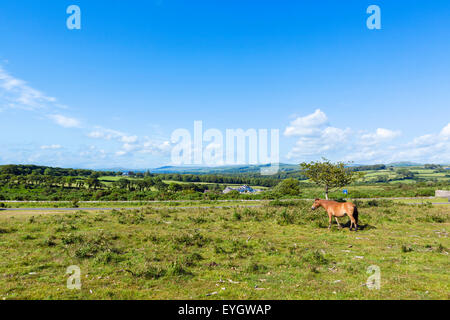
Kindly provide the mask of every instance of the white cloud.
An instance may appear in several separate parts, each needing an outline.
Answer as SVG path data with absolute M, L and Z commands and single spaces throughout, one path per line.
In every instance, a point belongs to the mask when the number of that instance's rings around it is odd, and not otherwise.
M 100 139 L 104 138 L 104 136 L 102 132 L 97 131 L 93 131 L 88 134 L 88 136 L 91 138 L 96 139 Z
M 362 135 L 361 138 L 365 144 L 375 144 L 388 141 L 396 138 L 400 136 L 401 135 L 401 131 L 396 131 L 383 128 L 378 128 L 375 133 L 370 133 Z
M 117 151 L 115 154 L 118 156 L 122 156 L 128 153 L 125 151 Z
M 130 135 L 116 130 L 104 128 L 97 126 L 94 130 L 88 133 L 88 137 L 95 139 L 112 140 L 116 141 L 122 144 L 120 150 L 114 153 L 118 156 L 122 156 L 133 153 L 134 154 L 138 153 L 147 154 L 168 154 L 171 148 L 171 143 L 168 141 L 154 140 L 147 137 L 141 138 L 136 135 Z
M 411 161 L 430 162 L 439 163 L 450 163 L 450 122 L 437 134 L 428 134 L 418 137 L 399 150 L 396 158 L 404 157 L 404 159 L 411 159 Z
M 54 145 L 44 145 L 40 147 L 43 150 L 55 150 L 63 148 L 61 147 L 63 146 L 56 144 L 52 144 Z
M 432 145 L 436 142 L 436 136 L 432 134 L 427 134 L 422 136 L 414 138 L 412 142 L 409 145 L 413 147 L 420 147 Z
M 122 135 L 121 141 L 128 144 L 129 143 L 135 143 L 138 139 L 138 137 L 136 136 L 128 136 L 124 135 L 123 137 Z
M 51 119 L 57 124 L 63 127 L 68 128 L 77 128 L 81 127 L 80 121 L 74 118 L 67 117 L 59 114 L 54 114 L 47 116 Z
M 46 109 L 55 107 L 56 99 L 53 97 L 46 95 L 42 92 L 29 86 L 25 81 L 12 76 L 8 73 L 0 66 L 0 96 L 3 101 L 3 105 L 4 105 L 10 108 L 17 108 L 29 110 Z
M 43 119 L 50 119 L 59 126 L 66 128 L 75 128 L 90 127 L 92 131 L 87 134 L 92 139 L 110 140 L 120 144 L 116 150 L 97 149 L 94 145 L 89 147 L 84 146 L 77 152 L 72 152 L 66 149 L 64 153 L 65 158 L 58 160 L 68 164 L 75 159 L 79 164 L 91 162 L 99 163 L 98 161 L 102 159 L 108 159 L 109 163 L 119 165 L 128 165 L 132 162 L 123 163 L 117 157 L 128 155 L 127 161 L 135 160 L 141 162 L 144 166 L 149 160 L 148 154 L 160 156 L 164 156 L 169 153 L 171 146 L 170 142 L 160 138 L 154 139 L 127 134 L 116 130 L 108 129 L 99 126 L 91 127 L 83 123 L 78 119 L 61 114 L 63 109 L 69 109 L 69 107 L 58 102 L 56 98 L 49 96 L 38 90 L 30 86 L 24 81 L 14 77 L 7 72 L 0 65 L 0 112 L 10 109 L 21 109 L 39 113 Z M 11 159 L 10 162 L 32 162 L 39 161 L 42 163 L 43 159 L 48 156 L 48 152 L 36 152 L 36 149 L 43 150 L 55 150 L 62 149 L 62 146 L 54 144 L 55 145 L 44 145 L 36 147 L 34 150 L 30 149 L 21 156 L 16 149 L 6 157 L 3 153 L 2 159 Z M 51 153 L 56 156 L 50 159 L 46 162 L 55 164 L 55 158 L 58 153 Z
M 304 117 L 299 117 L 290 123 L 290 126 L 285 129 L 284 136 L 295 136 L 312 135 L 316 135 L 321 128 L 327 125 L 328 121 L 327 115 L 318 108 L 313 114 L 308 115 Z
M 337 128 L 328 125 L 328 118 L 322 111 L 316 110 L 313 114 L 295 119 L 286 129 L 285 136 L 292 136 L 298 139 L 287 155 L 288 160 L 302 161 L 310 159 L 319 159 L 323 157 L 344 161 L 386 163 L 406 160 L 420 162 L 450 163 L 450 123 L 437 133 L 426 134 L 412 139 L 407 143 L 398 143 L 396 139 L 403 133 L 399 130 L 379 128 L 374 132 L 358 132 L 356 128 L 351 129 Z
M 285 130 L 284 135 L 290 137 L 298 137 L 296 144 L 288 154 L 287 159 L 298 159 L 304 157 L 309 157 L 326 153 L 333 150 L 344 147 L 350 136 L 351 132 L 349 128 L 343 129 L 330 126 L 327 115 L 318 108 L 314 113 L 303 117 L 299 117 L 294 120 L 290 124 Z
M 20 109 L 38 112 L 51 119 L 60 126 L 67 128 L 77 128 L 81 126 L 79 120 L 54 113 L 56 110 L 67 109 L 68 107 L 57 102 L 56 98 L 49 96 L 38 90 L 30 86 L 24 81 L 14 77 L 7 72 L 0 66 L 0 104 L 2 107 L 2 111 L 9 109 Z
M 125 143 L 133 143 L 137 141 L 138 137 L 134 135 L 128 135 L 122 132 L 116 130 L 104 128 L 97 126 L 94 131 L 92 131 L 87 135 L 91 138 L 97 139 L 112 140 L 116 140 Z
M 450 123 L 445 127 L 443 128 L 440 134 L 443 137 L 450 137 Z

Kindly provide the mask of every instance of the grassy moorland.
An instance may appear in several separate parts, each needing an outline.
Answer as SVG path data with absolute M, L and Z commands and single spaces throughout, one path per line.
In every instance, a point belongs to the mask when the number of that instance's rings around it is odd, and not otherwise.
M 32 201 L 18 202 L 0 202 L 0 209 L 35 208 L 69 208 L 73 209 L 80 208 L 102 208 L 114 209 L 137 208 L 168 208 L 179 207 L 183 208 L 188 207 L 220 207 L 227 206 L 225 207 L 248 205 L 258 205 L 259 203 L 252 200 L 243 201 L 239 200 L 181 200 L 177 201 L 132 201 L 128 202 L 122 201 L 110 201 L 78 202 L 60 201 L 56 202 L 46 201 L 30 202 Z M 268 200 L 263 202 L 266 203 L 270 201 Z
M 449 250 L 450 214 L 448 206 L 416 205 L 405 205 L 382 201 L 359 202 L 361 231 L 351 232 L 346 228 L 339 230 L 336 225 L 329 232 L 326 214 L 322 211 L 310 211 L 311 202 L 285 202 L 275 201 L 261 208 L 199 209 L 146 209 L 67 213 L 49 212 L 0 212 L 0 299 L 450 299 Z M 66 289 L 66 267 L 78 264 L 82 273 L 82 289 L 78 291 Z M 371 264 L 381 268 L 381 290 L 369 290 L 364 284 L 369 276 L 366 272 Z

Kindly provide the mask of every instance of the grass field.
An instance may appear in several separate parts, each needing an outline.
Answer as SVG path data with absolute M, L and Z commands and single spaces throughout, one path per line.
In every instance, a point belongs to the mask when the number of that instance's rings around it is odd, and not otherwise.
M 433 169 L 425 169 L 422 167 L 399 167 L 396 169 L 406 169 L 410 171 L 415 174 L 417 178 L 426 179 L 428 180 L 433 179 L 443 182 L 446 181 L 450 181 L 450 170 L 447 170 L 447 172 L 437 172 Z M 396 175 L 397 177 L 397 170 L 391 170 L 385 169 L 387 170 L 370 170 L 364 171 L 365 175 L 365 180 L 368 181 L 380 176 L 386 176 L 390 179 L 394 179 L 394 180 L 389 183 L 396 183 L 400 182 L 405 183 L 414 183 L 413 179 L 409 181 L 407 180 L 395 180 Z
M 56 212 L 0 212 L 0 299 L 449 299 L 450 285 L 449 264 L 449 208 L 427 205 L 414 206 L 397 204 L 387 201 L 360 204 L 360 223 L 364 229 L 353 233 L 346 228 L 339 230 L 335 224 L 330 232 L 325 212 L 311 212 L 309 202 L 275 202 L 260 208 L 154 210 L 150 208 L 125 211 L 60 213 Z M 81 269 L 82 290 L 66 289 L 66 267 L 77 264 Z M 371 264 L 381 268 L 381 290 L 370 290 L 364 285 L 369 275 L 366 271 Z
M 188 182 L 169 180 L 163 180 L 164 183 L 168 184 L 172 183 L 181 184 L 185 184 L 192 183 L 202 185 L 213 185 L 228 186 L 233 187 L 242 186 L 242 184 L 222 183 L 197 182 Z M 124 178 L 129 180 L 136 181 L 140 180 L 139 178 L 135 178 L 118 176 L 103 176 L 98 179 L 107 185 L 110 185 L 111 183 L 119 180 Z M 268 187 L 254 185 L 250 185 L 250 187 L 263 190 L 268 189 Z

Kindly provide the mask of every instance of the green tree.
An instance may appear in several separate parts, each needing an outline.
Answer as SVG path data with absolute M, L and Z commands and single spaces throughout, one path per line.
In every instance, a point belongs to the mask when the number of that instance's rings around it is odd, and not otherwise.
M 86 183 L 89 189 L 92 189 L 97 190 L 97 188 L 101 188 L 102 187 L 102 183 L 94 176 L 90 176 L 86 181 Z
M 274 193 L 275 192 L 281 195 L 285 195 L 298 196 L 300 193 L 300 187 L 298 179 L 288 178 L 279 183 L 274 189 Z
M 168 187 L 168 191 L 175 193 L 181 191 L 183 189 L 181 185 L 176 183 L 170 183 Z
M 323 157 L 322 162 L 310 162 L 308 163 L 304 162 L 300 164 L 300 166 L 303 172 L 311 181 L 324 188 L 325 196 L 328 201 L 328 195 L 331 190 L 336 188 L 340 188 L 350 184 L 355 181 L 363 177 L 364 173 L 359 172 L 355 172 L 345 166 L 346 165 L 342 162 L 333 163 Z
M 397 172 L 403 180 L 404 179 L 414 179 L 415 175 L 415 174 L 407 169 L 398 169 Z

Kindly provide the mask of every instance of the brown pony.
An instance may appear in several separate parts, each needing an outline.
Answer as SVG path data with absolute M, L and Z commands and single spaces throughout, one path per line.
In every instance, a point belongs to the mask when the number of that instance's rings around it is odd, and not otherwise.
M 341 203 L 335 201 L 316 199 L 312 207 L 312 211 L 319 207 L 323 207 L 327 211 L 329 218 L 329 229 L 331 228 L 332 220 L 334 216 L 339 228 L 342 227 L 339 222 L 337 218 L 345 216 L 346 213 L 351 221 L 350 228 L 351 231 L 354 225 L 355 227 L 355 231 L 359 230 L 358 229 L 358 212 L 357 208 L 354 204 L 349 202 Z

